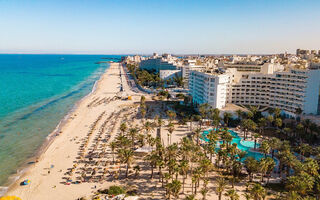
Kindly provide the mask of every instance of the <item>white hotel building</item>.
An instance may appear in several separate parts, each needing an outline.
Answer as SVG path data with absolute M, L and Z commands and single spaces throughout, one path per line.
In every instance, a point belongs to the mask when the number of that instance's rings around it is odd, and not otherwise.
M 284 72 L 276 71 L 275 66 L 271 64 L 263 66 L 259 72 L 240 72 L 235 69 L 228 69 L 225 74 L 210 74 L 193 70 L 190 74 L 189 83 L 190 94 L 193 98 L 194 103 L 202 104 L 203 103 L 208 103 L 215 108 L 221 108 L 225 107 L 226 103 L 232 103 L 238 105 L 252 105 L 273 108 L 280 108 L 285 115 L 294 117 L 297 109 L 301 108 L 305 114 L 320 114 L 319 94 L 320 88 L 320 68 L 306 70 L 292 69 L 289 71 Z
M 207 103 L 208 103 L 215 108 L 222 108 L 226 105 L 227 97 L 227 91 L 230 77 L 226 74 L 215 74 L 205 73 L 197 71 L 190 71 L 189 78 L 189 88 L 190 94 L 193 98 L 193 102 L 198 104 Z

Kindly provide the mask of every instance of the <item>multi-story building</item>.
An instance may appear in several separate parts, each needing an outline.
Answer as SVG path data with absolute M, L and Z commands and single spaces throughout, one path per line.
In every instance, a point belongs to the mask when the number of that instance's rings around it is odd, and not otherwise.
M 156 70 L 154 71 L 159 72 L 161 70 L 177 70 L 178 68 L 176 64 L 174 62 L 166 61 L 161 58 L 151 58 L 141 61 L 139 66 L 141 69 L 150 70 Z
M 189 65 L 185 65 L 181 67 L 181 73 L 183 78 L 185 82 L 185 88 L 188 88 L 189 84 L 189 82 L 190 72 L 196 70 L 201 70 L 205 68 L 204 66 Z
M 197 71 L 190 71 L 189 84 L 189 92 L 190 94 L 193 98 L 193 102 L 196 104 L 208 103 L 210 105 L 215 108 L 221 108 L 225 107 L 227 99 L 227 88 L 229 81 L 229 75 L 225 74 L 215 74 Z
M 229 68 L 235 68 L 239 71 L 250 72 L 248 71 L 252 72 L 250 71 L 258 72 L 260 71 L 262 66 L 264 65 L 260 64 L 233 64 L 219 63 L 219 65 L 218 66 L 222 68 L 228 69 Z
M 286 71 L 277 71 L 278 67 L 271 65 L 266 65 L 258 72 L 240 72 L 236 69 L 227 70 L 226 74 L 218 75 L 201 72 L 191 71 L 189 81 L 189 85 L 190 93 L 196 103 L 208 103 L 214 107 L 219 108 L 223 107 L 226 103 L 230 103 L 247 106 L 251 105 L 270 108 L 280 108 L 286 116 L 295 116 L 296 111 L 298 108 L 302 109 L 304 114 L 320 114 L 320 105 L 319 101 L 320 89 L 320 68 L 315 68 L 307 70 L 293 69 Z M 214 79 L 214 87 L 209 87 L 211 79 Z M 215 97 L 214 102 L 209 98 Z M 219 77 L 229 77 L 225 79 Z M 223 91 L 218 89 L 223 87 Z
M 139 68 L 147 70 L 153 70 L 157 72 L 160 72 L 160 70 L 179 70 L 181 66 L 182 65 L 178 62 L 178 58 L 176 57 L 174 57 L 169 54 L 163 54 L 162 56 L 158 56 L 158 54 L 154 53 L 152 57 L 147 58 L 141 61 L 139 65 Z

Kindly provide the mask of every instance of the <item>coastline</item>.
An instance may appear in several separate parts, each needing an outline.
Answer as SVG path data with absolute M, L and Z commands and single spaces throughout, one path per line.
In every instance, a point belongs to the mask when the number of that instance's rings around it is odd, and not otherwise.
M 119 63 L 112 63 L 100 77 L 93 88 L 91 92 L 82 99 L 78 101 L 73 112 L 70 112 L 66 121 L 60 124 L 61 128 L 58 135 L 50 134 L 51 138 L 53 138 L 42 152 L 38 158 L 38 162 L 33 163 L 7 190 L 6 195 L 13 195 L 25 200 L 29 200 L 45 199 L 49 200 L 58 199 L 64 200 L 69 199 L 75 199 L 91 193 L 95 183 L 71 184 L 65 184 L 65 177 L 67 172 L 75 163 L 79 154 L 79 149 L 84 138 L 86 138 L 92 124 L 97 123 L 97 119 L 102 115 L 102 121 L 97 125 L 100 126 L 102 122 L 106 120 L 115 113 L 121 110 L 121 105 L 127 105 L 128 101 L 118 100 L 114 97 L 118 95 L 121 83 L 119 74 L 120 72 Z M 24 179 L 28 179 L 32 182 L 26 186 L 19 185 Z M 110 101 L 105 102 L 106 99 L 115 99 Z M 99 129 L 94 129 L 96 133 Z M 108 182 L 103 184 L 112 184 Z M 97 103 L 91 103 L 95 101 Z
M 96 80 L 93 86 L 91 91 L 76 102 L 72 107 L 61 119 L 53 131 L 47 135 L 45 139 L 40 146 L 29 159 L 28 157 L 25 162 L 20 166 L 18 168 L 16 173 L 9 176 L 5 184 L 1 185 L 0 188 L 0 197 L 10 191 L 15 183 L 22 177 L 24 176 L 43 154 L 47 151 L 50 146 L 54 141 L 62 132 L 61 133 L 62 128 L 66 125 L 72 116 L 74 112 L 78 109 L 80 105 L 85 99 L 90 97 L 91 95 L 95 93 L 103 77 L 107 72 L 110 67 L 110 65 L 109 65 L 100 76 L 98 80 Z

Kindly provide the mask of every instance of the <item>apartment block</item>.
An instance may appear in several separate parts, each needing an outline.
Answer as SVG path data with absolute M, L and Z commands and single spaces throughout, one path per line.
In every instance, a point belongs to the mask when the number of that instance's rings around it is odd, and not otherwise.
M 196 103 L 208 103 L 216 108 L 224 107 L 226 103 L 232 103 L 238 105 L 251 106 L 249 105 L 271 108 L 280 108 L 285 115 L 294 117 L 297 109 L 301 108 L 305 114 L 320 114 L 319 104 L 320 86 L 320 68 L 315 68 L 306 70 L 294 69 L 287 71 L 278 71 L 274 70 L 281 67 L 274 65 L 266 65 L 258 72 L 247 72 L 239 71 L 236 69 L 228 69 L 225 74 L 216 75 L 197 71 L 191 71 L 189 81 L 189 85 L 190 93 Z M 214 83 L 211 88 L 211 81 Z
M 200 104 L 207 103 L 211 105 L 212 107 L 217 108 L 221 108 L 225 107 L 227 99 L 227 89 L 230 77 L 226 74 L 218 74 L 206 73 L 198 71 L 190 71 L 189 82 L 189 90 L 190 94 L 193 98 L 193 102 L 196 104 Z
M 160 72 L 160 70 L 177 70 L 179 68 L 175 63 L 171 61 L 167 61 L 161 58 L 152 58 L 148 59 L 141 61 L 139 66 L 141 69 L 150 70 L 155 70 L 156 72 Z

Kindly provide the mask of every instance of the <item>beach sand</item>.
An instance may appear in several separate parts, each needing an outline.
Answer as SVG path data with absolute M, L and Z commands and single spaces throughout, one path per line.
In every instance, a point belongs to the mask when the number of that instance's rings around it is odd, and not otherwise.
M 119 110 L 122 104 L 128 105 L 128 101 L 122 100 L 116 100 L 106 103 L 105 101 L 114 97 L 119 93 L 121 80 L 119 75 L 120 69 L 118 63 L 111 63 L 110 66 L 102 76 L 96 86 L 96 90 L 82 100 L 77 107 L 69 116 L 66 122 L 61 128 L 59 135 L 55 137 L 51 144 L 48 147 L 38 158 L 36 163 L 29 167 L 26 173 L 21 176 L 8 190 L 7 195 L 14 195 L 18 196 L 24 200 L 53 199 L 75 199 L 90 194 L 96 183 L 88 183 L 65 185 L 63 180 L 64 175 L 75 163 L 78 154 L 82 139 L 86 137 L 91 125 L 104 112 L 101 122 L 105 119 L 113 112 Z M 31 183 L 25 186 L 19 186 L 24 179 L 29 179 Z M 141 99 L 135 96 L 129 105 L 136 99 Z M 128 87 L 125 81 L 123 87 Z M 92 133 L 96 134 L 98 127 Z M 124 76 L 121 77 L 125 80 Z

